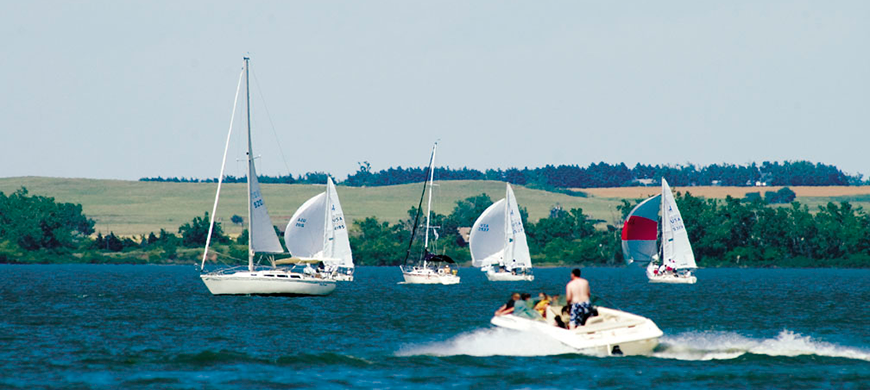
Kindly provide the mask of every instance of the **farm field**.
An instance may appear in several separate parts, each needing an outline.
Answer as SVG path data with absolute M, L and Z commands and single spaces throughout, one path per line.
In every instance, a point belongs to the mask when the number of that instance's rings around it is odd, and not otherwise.
M 177 183 L 33 177 L 11 178 L 0 178 L 0 191 L 8 194 L 23 186 L 32 194 L 55 197 L 58 201 L 82 204 L 85 214 L 96 221 L 95 231 L 105 233 L 112 231 L 120 235 L 139 235 L 164 229 L 175 233 L 179 226 L 212 209 L 216 183 Z M 534 221 L 547 216 L 552 206 L 561 205 L 564 209 L 581 208 L 593 218 L 615 225 L 620 217 L 615 207 L 624 199 L 639 199 L 659 192 L 658 187 L 636 187 L 575 189 L 587 193 L 589 197 L 575 197 L 564 194 L 513 186 L 520 205 L 528 210 L 530 219 Z M 376 215 L 381 220 L 393 222 L 406 218 L 408 209 L 417 205 L 422 187 L 421 183 L 381 187 L 338 187 L 345 216 L 350 221 Z M 263 193 L 274 224 L 283 227 L 295 211 L 305 200 L 325 189 L 323 185 L 308 185 L 262 184 Z M 496 200 L 504 197 L 504 183 L 492 181 L 442 181 L 436 186 L 433 207 L 435 212 L 446 214 L 452 211 L 456 201 L 482 193 Z M 847 201 L 870 210 L 870 187 L 791 187 L 797 195 L 797 200 L 814 210 L 830 201 Z M 232 215 L 245 216 L 245 184 L 225 184 L 217 214 L 226 232 L 232 235 L 240 233 L 242 228 L 229 222 Z M 723 198 L 727 195 L 742 197 L 748 192 L 775 191 L 781 187 L 674 187 L 675 191 L 688 191 L 697 196 Z
M 179 226 L 212 209 L 216 187 L 216 183 L 178 183 L 32 177 L 0 178 L 0 191 L 8 194 L 23 186 L 32 194 L 54 197 L 58 201 L 82 204 L 84 213 L 96 221 L 95 230 L 104 234 L 111 231 L 121 235 L 140 235 L 165 229 L 175 233 Z M 337 187 L 346 219 L 350 221 L 375 216 L 382 220 L 394 222 L 408 217 L 407 210 L 419 203 L 422 183 L 381 187 Z M 587 215 L 613 223 L 617 217 L 615 206 L 618 200 L 608 199 L 585 198 L 515 186 L 514 190 L 521 206 L 527 209 L 532 220 L 547 216 L 551 207 L 558 204 L 567 209 L 581 207 Z M 307 199 L 324 190 L 324 185 L 292 184 L 260 184 L 273 224 L 283 228 L 297 208 Z M 446 215 L 451 212 L 457 200 L 484 193 L 496 200 L 504 197 L 504 183 L 491 181 L 445 181 L 436 184 L 432 210 Z M 246 216 L 245 184 L 224 184 L 217 215 L 226 232 L 232 235 L 239 234 L 243 228 L 229 222 L 233 215 Z

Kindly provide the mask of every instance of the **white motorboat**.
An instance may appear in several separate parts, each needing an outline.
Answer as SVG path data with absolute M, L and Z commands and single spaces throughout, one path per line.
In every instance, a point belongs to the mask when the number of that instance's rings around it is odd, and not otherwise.
M 400 266 L 404 280 L 404 284 L 438 284 L 449 285 L 461 283 L 454 260 L 445 255 L 436 255 L 429 252 L 429 232 L 435 228 L 430 223 L 432 199 L 432 190 L 434 186 L 434 164 L 437 147 L 437 141 L 433 146 L 427 170 L 428 174 L 416 213 L 411 236 L 405 258 L 405 265 Z M 408 263 L 422 210 L 422 202 L 428 190 L 428 197 L 424 241 L 421 256 L 415 264 Z M 437 241 L 438 235 L 436 230 L 434 237 L 433 244 Z
M 485 210 L 477 219 L 472 227 L 469 240 L 469 247 L 472 258 L 472 266 L 480 267 L 490 281 L 531 281 L 535 279 L 531 271 L 532 265 L 527 240 L 517 202 L 510 184 L 506 184 L 506 191 L 505 198 L 494 203 Z
M 662 177 L 662 193 L 645 200 L 632 209 L 628 215 L 622 229 L 622 246 L 625 259 L 628 264 L 635 263 L 647 265 L 646 274 L 650 283 L 671 283 L 694 284 L 698 279 L 691 273 L 697 266 L 685 226 L 671 189 L 666 180 Z M 661 247 L 657 247 L 659 223 L 658 212 L 661 211 Z
M 318 273 L 307 264 L 303 272 L 295 272 L 296 263 L 306 263 L 302 260 L 290 259 L 275 260 L 274 255 L 285 252 L 274 229 L 261 193 L 254 162 L 251 139 L 249 65 L 249 58 L 245 56 L 243 70 L 240 76 L 227 140 L 206 242 L 200 269 L 205 270 L 205 263 L 208 258 L 211 238 L 225 170 L 228 149 L 232 133 L 236 105 L 241 87 L 242 76 L 246 81 L 247 109 L 247 158 L 248 238 L 248 267 L 230 267 L 202 273 L 201 278 L 210 292 L 215 295 L 327 295 L 335 289 L 336 283 L 328 274 Z M 260 261 L 266 259 L 270 266 L 256 266 L 255 257 Z M 290 263 L 292 267 L 278 267 L 282 264 Z
M 346 224 L 335 186 L 331 178 L 327 176 L 326 191 L 311 198 L 302 204 L 293 215 L 287 225 L 284 235 L 287 248 L 294 257 L 304 260 L 323 264 L 321 272 L 330 274 L 338 281 L 353 281 L 354 266 Z
M 585 325 L 572 330 L 558 327 L 555 322 L 555 315 L 560 311 L 560 307 L 552 306 L 547 310 L 547 318 L 532 319 L 511 315 L 496 316 L 491 319 L 491 323 L 496 326 L 521 331 L 532 331 L 541 333 L 577 350 L 582 353 L 606 356 L 623 355 L 641 355 L 650 354 L 657 345 L 663 333 L 654 322 L 647 318 L 618 310 L 597 306 L 598 315 L 588 319 Z

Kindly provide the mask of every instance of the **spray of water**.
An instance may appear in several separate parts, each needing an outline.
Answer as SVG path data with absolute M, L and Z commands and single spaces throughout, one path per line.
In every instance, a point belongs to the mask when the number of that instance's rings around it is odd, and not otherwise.
M 791 356 L 809 355 L 846 358 L 870 361 L 870 351 L 838 345 L 813 339 L 784 329 L 775 338 L 761 339 L 748 337 L 732 332 L 690 332 L 661 337 L 659 348 L 651 355 L 656 358 L 699 361 L 733 359 L 748 353 L 772 356 Z M 543 334 L 536 332 L 522 332 L 500 328 L 486 328 L 459 335 L 446 341 L 419 345 L 409 345 L 402 348 L 395 354 L 399 356 L 413 356 L 417 355 L 446 356 L 466 355 L 471 356 L 548 356 L 582 352 L 567 346 Z
M 783 330 L 775 338 L 763 339 L 750 338 L 731 332 L 692 332 L 663 337 L 658 351 L 653 354 L 654 357 L 683 360 L 705 360 L 732 359 L 748 353 L 772 356 L 785 356 L 790 357 L 804 355 L 809 355 L 846 358 L 870 361 L 870 351 L 838 345 L 818 340 L 787 330 Z
M 535 332 L 522 332 L 500 328 L 486 328 L 459 335 L 449 340 L 422 345 L 412 345 L 402 348 L 396 355 L 401 356 L 427 355 L 434 356 L 454 356 L 458 355 L 479 356 L 543 356 L 575 353 L 576 350 L 542 334 Z

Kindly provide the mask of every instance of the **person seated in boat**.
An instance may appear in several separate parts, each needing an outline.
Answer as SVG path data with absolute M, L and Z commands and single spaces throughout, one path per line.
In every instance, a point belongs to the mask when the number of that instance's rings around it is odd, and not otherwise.
M 499 267 L 498 273 L 499 272 L 507 272 L 506 267 L 504 264 L 500 264 Z
M 498 316 L 510 314 L 513 312 L 515 304 L 522 296 L 518 293 L 513 293 L 510 299 L 495 312 L 495 315 Z
M 592 315 L 591 293 L 591 289 L 587 280 L 581 277 L 581 270 L 576 268 L 571 271 L 571 280 L 566 286 L 566 297 L 567 303 L 570 308 L 570 316 L 569 329 L 575 329 L 578 325 L 583 326 L 588 318 Z
M 568 310 L 569 312 L 569 307 L 567 306 L 563 306 L 561 310 L 561 314 L 554 317 L 554 321 L 556 326 L 563 329 L 568 329 L 568 326 L 562 318 L 569 317 Z
M 543 316 L 546 310 L 549 305 L 550 301 L 550 297 L 542 291 L 539 295 L 539 300 L 535 304 L 533 309 Z
M 514 309 L 511 314 L 519 317 L 531 319 L 538 319 L 543 317 L 532 308 L 530 300 L 531 295 L 527 293 L 523 293 L 520 300 L 516 301 L 514 304 Z

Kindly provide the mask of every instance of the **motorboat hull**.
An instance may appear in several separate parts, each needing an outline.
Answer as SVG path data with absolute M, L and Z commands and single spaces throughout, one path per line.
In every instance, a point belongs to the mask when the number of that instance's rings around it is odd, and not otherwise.
M 336 280 L 324 279 L 307 275 L 280 270 L 259 270 L 257 271 L 242 271 L 231 273 L 214 273 L 202 274 L 201 278 L 210 292 L 214 295 L 274 295 L 297 296 L 324 296 L 333 292 L 336 287 Z
M 496 272 L 492 270 L 485 271 L 486 276 L 489 281 L 534 281 L 534 275 L 530 274 L 526 274 L 522 273 L 514 274 L 510 272 Z
M 521 331 L 535 331 L 541 333 L 577 350 L 582 353 L 606 356 L 621 355 L 649 355 L 659 343 L 659 338 L 664 334 L 653 321 L 644 317 L 604 307 L 597 307 L 599 315 L 588 320 L 586 326 L 580 326 L 573 330 L 560 328 L 551 320 L 540 319 L 536 320 L 510 315 L 496 316 L 491 319 L 491 323 L 496 326 Z

